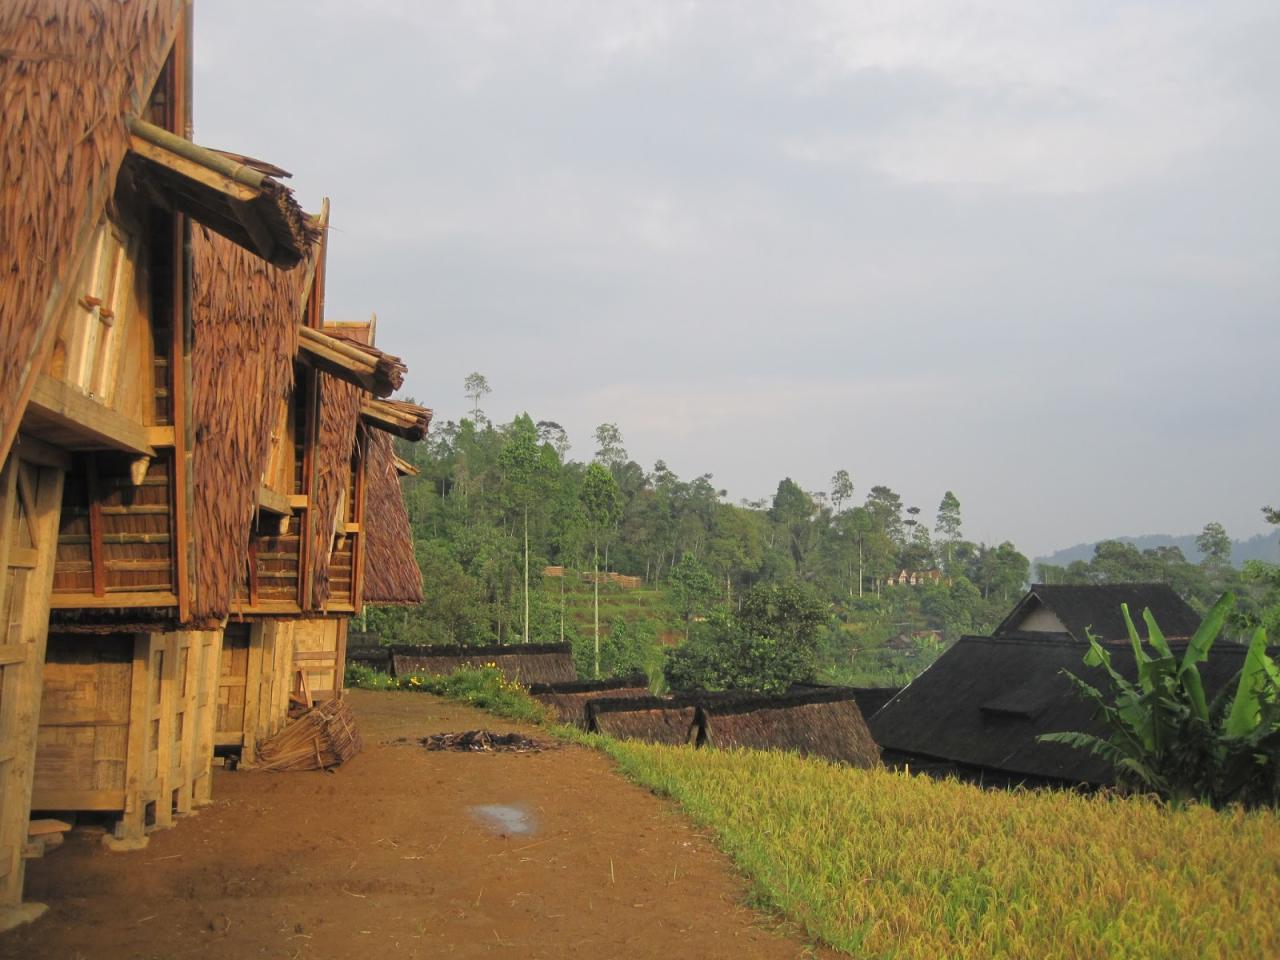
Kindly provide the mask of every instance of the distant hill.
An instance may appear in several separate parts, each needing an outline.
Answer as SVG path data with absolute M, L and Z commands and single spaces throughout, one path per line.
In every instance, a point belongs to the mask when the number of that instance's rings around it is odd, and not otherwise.
M 1233 539 L 1231 559 L 1234 566 L 1240 567 L 1246 560 L 1257 559 L 1275 563 L 1280 561 L 1280 528 L 1267 534 L 1259 534 L 1243 541 Z M 1142 550 L 1168 546 L 1179 547 L 1190 562 L 1198 562 L 1202 556 L 1196 546 L 1196 533 L 1178 536 L 1159 534 L 1138 536 L 1120 536 L 1113 539 L 1132 544 Z M 1083 543 L 1034 559 L 1033 564 L 1046 563 L 1059 566 L 1065 566 L 1076 560 L 1089 561 L 1094 555 L 1094 543 Z

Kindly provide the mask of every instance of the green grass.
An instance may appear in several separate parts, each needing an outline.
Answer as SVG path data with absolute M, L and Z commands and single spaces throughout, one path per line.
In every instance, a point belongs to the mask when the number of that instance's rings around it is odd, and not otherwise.
M 463 666 L 446 675 L 411 674 L 403 677 L 393 677 L 358 664 L 348 664 L 345 680 L 348 687 L 379 690 L 407 690 L 436 694 L 483 709 L 505 718 L 535 724 L 544 722 L 548 717 L 547 709 L 529 696 L 527 689 L 516 682 L 506 680 L 496 667 L 487 665 L 480 667 Z
M 780 753 L 675 748 L 578 736 L 612 754 L 627 777 L 675 799 L 696 822 L 714 831 L 721 846 L 753 880 L 759 900 L 803 925 L 810 934 L 858 957 L 933 958 L 1232 958 L 1280 956 L 1280 819 L 1275 812 L 1216 812 L 1203 807 L 1174 811 L 1146 799 L 1088 796 L 1058 791 L 985 791 L 970 785 L 880 770 L 866 771 Z

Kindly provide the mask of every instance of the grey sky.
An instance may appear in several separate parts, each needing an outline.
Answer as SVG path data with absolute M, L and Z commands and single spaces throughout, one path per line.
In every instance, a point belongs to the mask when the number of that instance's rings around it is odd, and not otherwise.
M 333 199 L 327 313 L 333 320 L 379 314 L 379 342 L 411 364 L 407 391 L 449 420 L 464 413 L 463 377 L 477 369 L 494 385 L 485 410 L 500 422 L 523 410 L 566 426 L 577 458 L 589 458 L 596 423 L 617 422 L 633 457 L 649 468 L 659 456 L 683 477 L 709 471 L 733 498 L 768 496 L 784 474 L 816 490 L 841 466 L 852 473 L 859 497 L 884 482 L 931 517 L 945 488 L 957 492 L 971 539 L 1013 540 L 1029 555 L 1108 535 L 1194 531 L 1216 518 L 1237 538 L 1263 530 L 1259 506 L 1280 501 L 1276 361 L 1280 354 L 1280 123 L 1280 9 L 1273 2 L 1135 3 L 827 3 L 381 2 L 200 2 L 196 30 L 196 138 L 261 157 L 291 169 L 304 207 Z

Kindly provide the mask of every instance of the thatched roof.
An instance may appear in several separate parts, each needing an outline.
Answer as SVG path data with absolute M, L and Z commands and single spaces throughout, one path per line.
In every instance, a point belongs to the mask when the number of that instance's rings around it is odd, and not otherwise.
M 570 644 L 520 644 L 473 646 L 417 646 L 395 645 L 391 647 L 393 673 L 398 676 L 419 673 L 445 675 L 464 665 L 479 666 L 493 662 L 505 678 L 527 684 L 561 682 L 577 679 Z
M 1135 623 L 1141 624 L 1142 610 L 1149 608 L 1166 637 L 1189 638 L 1197 629 L 1200 619 L 1196 612 L 1167 585 L 1158 583 L 1122 583 L 1099 585 L 1054 585 L 1034 584 L 994 632 L 997 636 L 1029 630 L 1028 619 L 1038 614 L 1048 614 L 1060 623 L 1060 629 L 1083 642 L 1088 628 L 1100 639 L 1109 642 L 1125 641 L 1128 636 L 1120 608 L 1122 603 L 1127 604 Z
M 58 283 L 72 276 L 114 188 L 116 177 L 130 144 L 128 118 L 140 114 L 173 45 L 184 4 L 179 0 L 116 0 L 110 3 L 70 3 L 65 0 L 9 0 L 0 6 L 0 384 L 0 461 L 7 456 L 21 413 L 54 331 L 62 300 L 72 292 Z
M 701 739 L 701 711 L 696 698 L 691 696 L 651 697 L 608 697 L 591 699 L 585 704 L 587 729 L 622 739 L 636 739 L 646 742 L 673 745 L 696 745 Z
M 1100 732 L 1093 720 L 1091 706 L 1079 697 L 1062 673 L 1064 669 L 1105 690 L 1101 668 L 1087 668 L 1082 661 L 1089 646 L 1065 636 L 1023 635 L 1015 637 L 963 637 L 869 720 L 870 731 L 883 749 L 895 753 L 1029 777 L 1061 781 L 1106 784 L 1114 781 L 1108 762 L 1064 745 L 1036 742 L 1039 734 L 1066 731 Z M 1245 647 L 1220 641 L 1199 669 L 1210 698 L 1231 681 L 1242 665 Z M 1118 670 L 1132 679 L 1136 673 L 1128 644 L 1115 647 L 1114 662 Z
M 352 458 L 363 391 L 358 387 L 321 370 L 318 374 L 319 385 L 320 423 L 315 454 L 315 482 L 311 496 L 313 517 L 312 536 L 309 553 L 313 575 L 312 604 L 318 608 L 324 608 L 329 592 L 328 573 L 333 550 L 335 529 L 343 493 L 349 485 Z M 370 336 L 366 327 L 365 338 Z
M 831 687 L 790 691 L 780 695 L 724 696 L 708 697 L 701 702 L 702 741 L 705 745 L 724 748 L 780 749 L 866 767 L 878 766 L 880 751 L 865 723 L 852 689 Z
M 197 589 L 193 617 L 218 619 L 228 614 L 232 589 L 243 573 L 250 539 L 251 520 L 271 447 L 277 409 L 293 387 L 293 360 L 298 348 L 298 324 L 305 306 L 311 274 L 309 269 L 280 270 L 202 225 L 193 225 L 193 410 L 195 442 L 193 454 L 194 517 L 192 521 Z
M 643 673 L 629 676 L 597 680 L 581 680 L 553 683 L 538 683 L 529 685 L 529 694 L 552 711 L 560 722 L 587 728 L 587 704 L 595 699 L 606 697 L 611 699 L 628 698 L 647 698 L 651 695 L 648 679 Z
M 364 551 L 363 598 L 365 602 L 385 604 L 417 604 L 423 601 L 422 576 L 415 559 L 413 536 L 395 464 L 394 444 L 390 435 L 378 429 L 366 429 L 366 458 L 365 505 L 363 521 Z

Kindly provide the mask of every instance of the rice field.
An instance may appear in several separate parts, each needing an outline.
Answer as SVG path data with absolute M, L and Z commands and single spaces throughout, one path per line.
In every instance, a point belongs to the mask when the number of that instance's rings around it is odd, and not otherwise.
M 592 744 L 612 754 L 628 777 L 676 800 L 693 819 L 714 832 L 721 846 L 753 880 L 759 901 L 802 924 L 810 934 L 858 957 L 935 958 L 1231 958 L 1280 957 L 1280 814 L 1217 812 L 1199 806 L 1175 811 L 1145 799 L 1084 796 L 1066 792 L 988 791 L 954 781 L 938 781 L 880 769 L 867 771 L 775 752 L 692 750 L 591 737 Z

